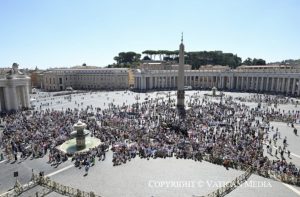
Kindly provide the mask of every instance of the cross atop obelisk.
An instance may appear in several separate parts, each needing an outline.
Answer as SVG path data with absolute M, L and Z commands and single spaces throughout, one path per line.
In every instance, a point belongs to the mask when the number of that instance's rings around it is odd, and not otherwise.
M 181 43 L 183 43 L 183 31 L 181 34 Z

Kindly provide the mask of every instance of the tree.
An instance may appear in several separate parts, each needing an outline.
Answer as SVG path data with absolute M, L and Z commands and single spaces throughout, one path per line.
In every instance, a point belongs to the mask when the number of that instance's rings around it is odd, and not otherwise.
M 147 60 L 151 60 L 149 56 L 145 55 L 147 56 L 144 56 L 142 60 L 147 61 Z
M 153 50 L 146 50 L 141 53 L 143 54 L 145 54 L 151 57 L 149 58 L 153 60 L 155 59 L 155 55 L 158 53 L 157 52 Z M 152 57 L 153 55 L 154 57 Z
M 243 60 L 245 61 L 241 64 L 246 65 L 254 65 L 252 63 L 252 59 L 248 57 L 246 60 Z
M 117 55 L 119 56 L 115 56 L 114 59 L 117 63 L 118 64 L 130 64 L 135 62 L 139 62 L 141 57 L 141 54 L 140 54 L 133 52 L 121 52 Z
M 253 61 L 251 58 L 247 58 L 243 63 L 245 65 L 266 65 L 266 61 L 262 59 L 258 59 L 254 58 Z
M 254 58 L 253 61 L 253 65 L 266 65 L 266 61 L 262 59 L 258 59 Z

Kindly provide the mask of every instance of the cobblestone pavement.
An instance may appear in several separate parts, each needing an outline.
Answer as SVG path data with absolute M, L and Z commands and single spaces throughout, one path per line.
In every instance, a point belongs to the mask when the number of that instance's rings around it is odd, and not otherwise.
M 83 176 L 85 172 L 83 169 L 73 168 L 56 175 L 51 178 L 58 182 L 60 182 L 75 188 L 79 188 L 86 191 L 93 191 L 97 194 L 105 197 L 124 196 L 128 197 L 137 196 L 160 196 L 164 197 L 169 196 L 176 196 L 180 197 L 196 195 L 205 195 L 215 190 L 215 189 L 220 186 L 215 183 L 231 181 L 236 177 L 243 173 L 243 171 L 231 170 L 233 169 L 227 170 L 221 166 L 213 165 L 207 162 L 197 162 L 190 160 L 172 158 L 162 159 L 149 159 L 151 160 L 137 158 L 120 166 L 113 167 L 111 162 L 113 153 L 109 152 L 106 160 L 96 163 L 96 165 L 90 169 L 88 176 Z M 177 185 L 171 186 L 172 182 Z M 165 184 L 170 183 L 169 187 Z
M 61 165 L 57 170 L 46 163 L 46 158 L 35 160 L 30 160 L 17 164 L 12 164 L 0 163 L 0 193 L 6 191 L 13 186 L 14 182 L 12 175 L 12 171 L 19 170 L 21 183 L 25 183 L 30 177 L 32 167 L 37 171 L 45 171 L 45 174 L 52 173 L 51 179 L 67 185 L 87 191 L 94 191 L 95 193 L 105 197 L 116 196 L 181 196 L 204 195 L 213 191 L 218 187 L 222 186 L 225 182 L 232 180 L 243 172 L 231 169 L 227 170 L 223 167 L 206 162 L 197 162 L 190 160 L 186 160 L 173 158 L 161 159 L 152 159 L 148 160 L 137 158 L 132 161 L 120 166 L 113 167 L 111 160 L 111 152 L 109 152 L 105 161 L 97 161 L 95 166 L 90 169 L 88 176 L 84 176 L 84 170 L 73 167 L 67 167 L 72 163 L 69 161 Z M 42 93 L 38 95 L 33 95 L 32 98 L 36 98 L 38 102 L 35 103 L 37 110 L 41 104 L 41 109 L 49 108 L 59 110 L 76 107 L 83 108 L 92 105 L 95 107 L 107 108 L 109 103 L 113 102 L 115 105 L 130 104 L 143 101 L 148 97 L 151 99 L 159 97 L 168 99 L 168 92 L 137 93 L 120 91 L 102 92 L 73 95 L 71 101 L 64 99 L 65 96 L 39 98 L 49 93 Z M 258 176 L 252 175 L 248 181 L 227 196 L 271 196 L 275 197 L 288 196 L 299 196 L 300 188 L 292 186 L 287 187 L 280 182 L 275 181 Z M 300 137 L 294 136 L 291 128 L 284 123 L 272 122 L 271 124 L 278 128 L 282 137 L 287 136 L 289 146 L 288 149 L 295 155 L 292 155 L 292 161 L 300 167 L 300 158 L 297 157 L 300 153 L 299 143 Z M 249 93 L 226 93 L 224 94 L 236 97 L 249 96 Z M 279 105 L 278 109 L 292 110 L 296 108 L 292 105 Z M 244 102 L 247 106 L 256 107 L 258 103 L 252 103 Z M 187 91 L 187 104 L 188 98 L 197 91 Z M 201 99 L 204 94 L 209 92 L 202 91 L 198 94 Z M 175 99 L 175 92 L 171 91 L 171 99 Z M 277 142 L 282 145 L 282 139 Z M 254 181 L 251 187 L 249 181 Z M 54 192 L 49 195 L 55 196 Z M 172 187 L 166 184 L 173 184 Z M 300 125 L 295 126 L 300 129 Z M 259 184 L 264 184 L 264 186 L 259 186 Z M 136 99 L 138 94 L 139 100 Z M 175 183 L 177 186 L 173 187 Z

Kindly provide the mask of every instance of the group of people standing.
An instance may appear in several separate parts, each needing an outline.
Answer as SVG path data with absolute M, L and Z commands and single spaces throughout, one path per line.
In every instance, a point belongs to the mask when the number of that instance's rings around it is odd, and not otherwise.
M 87 169 L 95 164 L 97 156 L 100 160 L 105 160 L 108 147 L 113 151 L 112 161 L 114 166 L 123 164 L 130 161 L 138 156 L 145 159 L 175 157 L 179 159 L 192 159 L 199 162 L 204 159 L 213 163 L 235 168 L 244 168 L 250 166 L 258 171 L 270 171 L 291 176 L 299 180 L 300 170 L 293 163 L 287 162 L 284 156 L 286 153 L 290 158 L 290 153 L 287 149 L 286 137 L 282 147 L 281 158 L 274 160 L 264 154 L 264 146 L 270 140 L 278 140 L 278 132 L 270 126 L 270 121 L 276 119 L 294 123 L 299 116 L 299 111 L 282 111 L 271 108 L 262 109 L 256 108 L 251 108 L 229 96 L 225 96 L 221 102 L 202 97 L 196 92 L 187 103 L 188 108 L 183 116 L 176 108 L 175 99 L 158 99 L 148 98 L 143 102 L 130 105 L 123 104 L 122 106 L 110 104 L 108 109 L 103 109 L 90 106 L 84 109 L 68 109 L 61 111 L 47 109 L 33 112 L 29 114 L 24 111 L 2 117 L 2 121 L 5 125 L 1 142 L 6 157 L 11 160 L 20 154 L 22 159 L 30 156 L 34 158 L 48 155 L 50 163 L 57 166 L 71 155 L 75 165 L 79 167 L 83 166 Z M 100 139 L 103 144 L 85 152 L 68 155 L 55 148 L 70 138 L 74 123 L 79 119 L 85 122 L 92 135 Z M 268 152 L 270 153 L 271 144 L 269 142 Z

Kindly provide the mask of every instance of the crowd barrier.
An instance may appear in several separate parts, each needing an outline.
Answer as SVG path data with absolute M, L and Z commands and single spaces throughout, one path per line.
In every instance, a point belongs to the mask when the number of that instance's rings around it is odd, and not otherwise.
M 0 195 L 0 197 L 13 197 L 18 196 L 22 193 L 31 189 L 38 185 L 42 186 L 43 187 L 42 191 L 38 191 L 33 194 L 33 197 L 37 197 L 44 196 L 52 192 L 55 192 L 66 196 L 75 197 L 102 197 L 93 193 L 95 192 L 87 192 L 61 184 L 52 180 L 51 181 L 49 177 L 40 176 L 40 175 L 33 174 L 32 176 L 32 180 L 28 183 L 24 185 L 22 185 L 17 182 L 14 188 L 11 190 L 5 193 Z
M 255 173 L 266 178 L 269 178 L 274 180 L 283 182 L 288 184 L 297 185 L 295 186 L 300 186 L 300 178 L 292 175 L 288 175 L 287 173 L 282 173 L 271 170 L 261 170 L 257 169 L 253 172 Z
M 35 183 L 36 182 L 40 185 L 48 188 L 54 191 L 63 195 L 71 196 L 76 197 L 101 197 L 97 195 L 96 195 L 92 192 L 87 192 L 64 185 L 59 183 L 52 180 L 51 181 L 49 177 L 46 177 L 37 175 L 33 175 L 33 179 Z
M 200 196 L 203 197 L 222 197 L 234 190 L 237 187 L 243 183 L 251 176 L 252 172 L 252 167 L 249 167 L 243 174 L 237 177 L 233 180 L 222 187 L 221 187 L 214 191 L 204 196 Z M 197 197 L 199 196 L 195 196 L 193 197 Z
M 254 173 L 260 176 L 262 176 L 266 178 L 269 178 L 274 180 L 283 182 L 289 184 L 300 186 L 300 177 L 292 176 L 294 175 L 289 175 L 286 173 L 279 173 L 279 172 L 268 169 L 269 170 L 264 170 L 253 167 L 252 168 L 252 173 Z M 220 165 L 223 165 L 223 159 L 217 158 L 215 158 L 210 155 L 204 155 L 202 159 L 208 162 Z M 246 165 L 241 165 L 236 163 L 232 163 L 232 161 L 229 167 L 240 170 L 246 170 L 250 167 Z
M 22 185 L 17 181 L 14 187 L 15 188 L 13 188 L 7 192 L 6 192 L 2 194 L 0 194 L 0 197 L 13 197 L 18 196 L 22 193 L 31 189 L 36 186 L 37 186 L 37 183 L 33 181 L 30 181 L 29 183 Z

